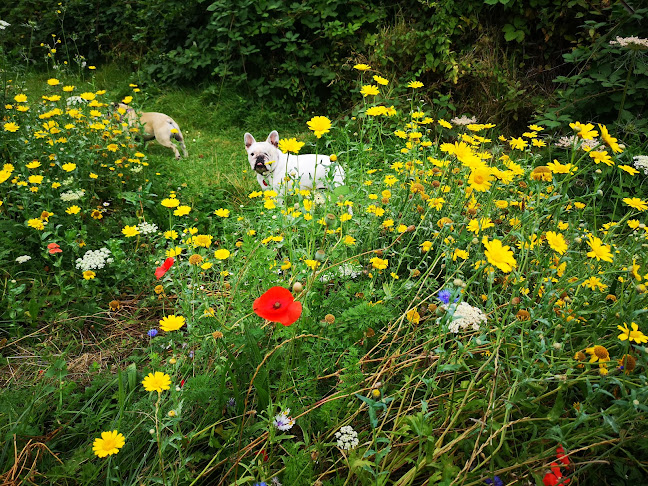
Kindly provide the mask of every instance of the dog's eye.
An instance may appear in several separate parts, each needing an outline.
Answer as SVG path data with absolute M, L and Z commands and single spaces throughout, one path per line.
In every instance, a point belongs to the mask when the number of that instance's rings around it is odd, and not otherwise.
M 252 156 L 254 156 L 254 153 L 249 154 Z

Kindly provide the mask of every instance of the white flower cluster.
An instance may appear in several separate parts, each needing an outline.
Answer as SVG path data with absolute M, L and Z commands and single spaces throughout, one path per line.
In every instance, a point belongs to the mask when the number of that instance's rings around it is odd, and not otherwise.
M 76 260 L 76 268 L 84 271 L 103 268 L 107 264 L 113 263 L 114 259 L 110 257 L 111 251 L 104 247 L 98 250 L 90 250 L 85 253 L 83 257 Z
M 71 96 L 66 99 L 66 102 L 67 106 L 71 106 L 85 103 L 85 100 L 79 96 Z
M 451 321 L 449 325 L 449 330 L 454 333 L 457 333 L 461 330 L 471 329 L 477 331 L 480 327 L 480 323 L 487 323 L 487 316 L 478 308 L 472 306 L 465 302 L 461 302 L 458 304 L 451 304 L 447 306 L 443 306 L 451 315 Z
M 342 449 L 347 450 L 353 449 L 359 444 L 357 431 L 356 433 L 351 426 L 343 426 L 339 431 L 334 434 L 337 440 L 337 446 Z
M 592 150 L 597 148 L 597 147 L 601 146 L 601 142 L 597 139 L 587 140 L 582 140 L 576 135 L 569 136 L 564 136 L 559 139 L 555 144 L 556 147 L 568 149 L 575 146 L 584 149 Z
M 24 263 L 30 260 L 31 260 L 32 257 L 28 255 L 23 255 L 18 257 L 14 260 L 20 264 Z
M 466 125 L 475 124 L 477 123 L 477 119 L 474 117 L 471 118 L 464 115 L 460 118 L 456 117 L 452 119 L 451 118 L 451 123 L 455 125 L 459 125 L 462 126 Z
M 338 277 L 346 277 L 355 278 L 362 274 L 362 268 L 358 266 L 355 266 L 350 263 L 343 263 L 336 268 L 333 272 L 326 272 L 320 276 L 320 281 L 325 282 L 325 283 L 333 280 Z
M 637 156 L 633 157 L 634 165 L 638 170 L 643 170 L 644 174 L 648 175 L 648 156 L 642 155 Z
M 158 227 L 156 224 L 145 222 L 140 222 L 137 227 L 140 233 L 144 235 L 155 233 L 158 231 Z
M 138 173 L 142 171 L 143 170 L 143 166 L 141 164 L 135 165 L 129 170 L 134 173 Z
M 610 41 L 610 45 L 618 45 L 621 47 L 628 47 L 633 48 L 648 49 L 648 39 L 636 37 L 637 36 L 632 36 L 624 38 L 617 36 L 616 40 Z
M 277 429 L 282 431 L 286 431 L 290 429 L 294 426 L 295 422 L 293 418 L 289 416 L 290 410 L 288 407 L 287 409 L 281 412 L 275 416 L 273 423 Z
M 7 22 L 2 20 L 0 20 L 0 30 L 5 30 L 8 26 L 12 25 Z
M 81 189 L 74 191 L 69 191 L 65 192 L 60 195 L 61 200 L 66 202 L 73 201 L 80 199 L 85 195 L 85 190 Z

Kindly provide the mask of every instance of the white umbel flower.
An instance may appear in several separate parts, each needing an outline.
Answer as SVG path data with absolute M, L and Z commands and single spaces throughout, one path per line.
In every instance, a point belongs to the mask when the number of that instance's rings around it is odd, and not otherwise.
M 20 264 L 24 263 L 30 260 L 31 260 L 32 257 L 28 255 L 23 255 L 18 257 L 14 260 Z
M 144 235 L 156 233 L 158 230 L 158 226 L 152 223 L 144 222 L 142 222 L 138 224 L 138 229 L 140 233 Z
M 78 258 L 76 261 L 76 268 L 82 271 L 101 269 L 107 264 L 113 263 L 114 259 L 110 257 L 111 253 L 106 247 L 96 250 L 90 250 L 84 254 L 83 258 Z
M 633 165 L 639 170 L 643 170 L 645 175 L 648 175 L 648 156 L 643 155 L 639 155 L 634 157 L 633 158 Z
M 461 302 L 458 304 L 452 304 L 445 306 L 443 306 L 450 315 L 449 331 L 450 331 L 456 334 L 463 330 L 471 329 L 476 331 L 480 329 L 480 323 L 487 323 L 487 317 L 480 309 L 472 306 L 465 302 Z
M 351 426 L 343 426 L 339 431 L 334 434 L 337 440 L 337 446 L 344 450 L 349 450 L 355 448 L 359 444 L 357 431 L 356 433 Z

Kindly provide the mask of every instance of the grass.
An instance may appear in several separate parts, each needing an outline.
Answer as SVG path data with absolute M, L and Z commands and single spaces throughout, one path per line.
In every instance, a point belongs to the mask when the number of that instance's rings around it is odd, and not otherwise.
M 190 156 L 176 162 L 169 150 L 150 142 L 144 152 L 115 121 L 95 130 L 82 118 L 67 128 L 67 114 L 50 115 L 65 131 L 65 143 L 60 132 L 36 136 L 43 123 L 38 117 L 61 101 L 40 102 L 42 95 L 55 92 L 43 74 L 7 87 L 9 101 L 19 92 L 28 93 L 31 112 L 5 108 L 3 123 L 20 125 L 15 131 L 4 130 L 0 148 L 12 165 L 0 206 L 1 318 L 0 478 L 9 484 L 247 484 L 259 483 L 356 485 L 481 484 L 497 475 L 508 484 L 540 484 L 550 474 L 568 476 L 574 484 L 591 484 L 594 477 L 639 482 L 648 470 L 646 437 L 646 349 L 642 343 L 619 339 L 618 325 L 635 322 L 643 332 L 647 305 L 644 213 L 645 178 L 627 174 L 636 146 L 597 164 L 578 138 L 568 149 L 533 147 L 533 138 L 550 144 L 558 137 L 538 130 L 517 140 L 498 140 L 497 128 L 426 123 L 415 91 L 390 85 L 385 95 L 359 101 L 352 114 L 337 115 L 331 132 L 318 139 L 306 132 L 306 119 L 249 106 L 244 95 L 220 89 L 146 89 L 135 95 L 138 108 L 167 113 L 180 123 Z M 243 132 L 250 131 L 260 140 L 272 129 L 308 142 L 303 152 L 335 153 L 347 172 L 347 186 L 327 195 L 305 192 L 287 195 L 283 201 L 260 191 L 243 149 Z M 286 287 L 302 306 L 299 319 L 289 327 L 266 321 L 253 312 L 253 303 L 274 286 Z M 78 84 L 76 93 L 107 88 L 106 103 L 130 94 L 134 79 L 112 67 L 84 83 L 72 77 L 63 81 Z M 86 281 L 76 259 L 105 246 L 113 259 Z M 122 432 L 126 444 L 103 459 L 91 451 L 103 432 Z M 152 372 L 167 374 L 171 385 L 146 392 L 141 382 Z M 399 110 L 394 117 L 366 115 L 368 107 L 393 105 Z M 178 331 L 161 330 L 161 319 L 184 319 Z M 62 201 L 61 192 L 83 188 L 84 196 L 71 202 Z M 176 260 L 158 281 L 154 271 L 171 256 Z M 159 230 L 145 235 L 143 222 L 158 224 Z M 552 232 L 563 234 L 565 249 L 553 239 Z M 567 449 L 567 464 L 561 462 L 559 445 Z M 60 245 L 61 253 L 48 252 L 50 242 Z M 187 215 L 174 214 L 176 206 L 190 209 Z M 102 219 L 90 216 L 100 207 Z M 136 225 L 141 234 L 127 236 Z

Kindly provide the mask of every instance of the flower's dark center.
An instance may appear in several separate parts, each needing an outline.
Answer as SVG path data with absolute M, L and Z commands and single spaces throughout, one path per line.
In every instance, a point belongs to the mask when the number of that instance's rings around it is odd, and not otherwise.
M 277 302 L 274 303 L 273 308 L 275 309 L 279 309 L 281 307 L 281 303 L 277 301 Z

